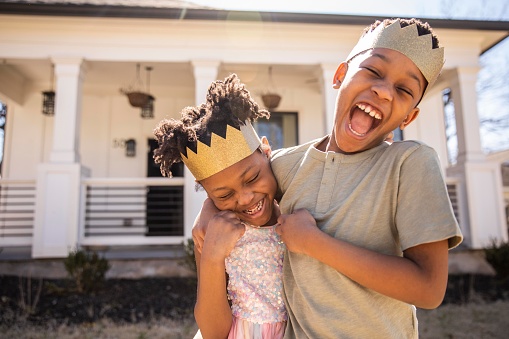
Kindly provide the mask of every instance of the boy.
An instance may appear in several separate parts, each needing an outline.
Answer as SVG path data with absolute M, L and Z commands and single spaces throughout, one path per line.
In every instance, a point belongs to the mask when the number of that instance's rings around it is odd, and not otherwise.
M 382 141 L 396 127 L 403 129 L 419 115 L 418 103 L 437 78 L 443 65 L 443 51 L 428 24 L 415 19 L 377 22 L 367 29 L 344 63 L 340 63 L 333 80 L 333 86 L 338 89 L 334 126 L 331 134 L 318 141 L 273 153 L 272 168 L 283 196 L 280 202 L 281 213 L 276 230 L 286 245 L 283 280 L 289 320 L 285 338 L 416 338 L 418 334 L 414 305 L 421 308 L 436 308 L 441 302 L 445 293 L 448 271 L 448 249 L 458 245 L 463 239 L 452 211 L 437 156 L 432 149 L 421 143 L 413 141 L 396 142 L 390 146 Z

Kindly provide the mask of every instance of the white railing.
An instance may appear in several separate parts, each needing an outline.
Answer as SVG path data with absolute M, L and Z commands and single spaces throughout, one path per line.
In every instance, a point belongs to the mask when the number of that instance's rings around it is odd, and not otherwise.
M 161 245 L 180 244 L 186 241 L 183 219 L 184 210 L 183 195 L 184 178 L 88 178 L 82 180 L 82 192 L 80 212 L 79 246 L 108 246 L 123 245 L 127 246 L 146 245 Z M 20 180 L 0 179 L 0 247 L 15 246 L 31 246 L 34 222 L 36 189 L 35 180 Z M 464 199 L 459 180 L 455 178 L 447 178 L 446 182 L 453 209 L 460 226 L 464 216 Z
M 466 216 L 463 215 L 463 200 L 464 196 L 461 193 L 460 181 L 459 178 L 449 177 L 446 180 L 446 184 L 450 201 L 456 218 L 461 228 L 461 222 Z
M 32 242 L 34 219 L 35 201 L 36 189 L 35 184 L 35 180 L 22 180 L 0 179 L 0 247 L 31 246 Z
M 183 178 L 88 178 L 82 180 L 82 199 L 80 229 L 80 245 L 85 246 L 181 244 L 185 240 L 184 233 Z

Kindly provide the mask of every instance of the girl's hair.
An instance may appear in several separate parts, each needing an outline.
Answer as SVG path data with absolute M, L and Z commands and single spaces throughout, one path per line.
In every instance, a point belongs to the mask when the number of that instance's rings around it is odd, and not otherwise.
M 185 107 L 181 112 L 181 120 L 167 119 L 162 120 L 154 130 L 154 134 L 158 142 L 159 146 L 154 152 L 153 156 L 156 163 L 160 165 L 161 174 L 171 177 L 171 166 L 175 163 L 182 161 L 181 154 L 187 155 L 187 148 L 196 152 L 197 140 L 210 146 L 211 132 L 225 137 L 227 124 L 239 129 L 246 121 L 252 122 L 261 117 L 270 118 L 270 113 L 266 110 L 260 109 L 258 105 L 251 97 L 249 92 L 236 74 L 232 74 L 223 81 L 215 81 L 210 85 L 206 98 L 206 102 L 196 107 Z

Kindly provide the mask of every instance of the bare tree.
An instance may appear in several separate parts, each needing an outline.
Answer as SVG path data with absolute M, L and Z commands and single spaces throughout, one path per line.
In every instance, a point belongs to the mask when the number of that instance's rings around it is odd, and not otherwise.
M 506 39 L 481 55 L 480 60 L 481 69 L 479 73 L 477 86 L 478 102 L 478 110 L 483 148 L 489 152 L 503 150 L 509 148 L 509 38 Z M 470 2 L 470 6 L 465 6 L 464 0 L 442 0 L 440 6 L 441 11 L 446 18 L 457 19 L 492 20 L 509 20 L 509 2 L 505 0 L 491 1 L 481 0 L 474 3 Z

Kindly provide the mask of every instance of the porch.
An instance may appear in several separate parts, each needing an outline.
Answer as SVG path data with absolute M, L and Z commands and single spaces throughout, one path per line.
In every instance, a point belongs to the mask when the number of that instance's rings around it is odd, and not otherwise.
M 77 248 L 90 248 L 101 252 L 110 259 L 180 258 L 184 256 L 184 245 L 191 236 L 192 223 L 184 223 L 184 178 L 85 178 L 81 180 L 80 191 Z M 0 260 L 22 260 L 31 258 L 34 235 L 35 216 L 38 204 L 44 204 L 37 191 L 37 184 L 35 180 L 22 180 L 0 179 Z M 457 219 L 461 225 L 463 213 L 459 179 L 449 177 L 446 181 L 450 199 Z

